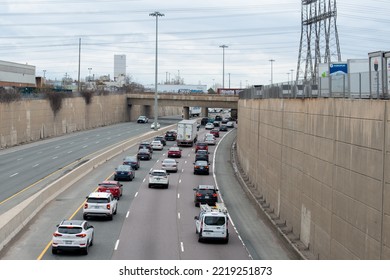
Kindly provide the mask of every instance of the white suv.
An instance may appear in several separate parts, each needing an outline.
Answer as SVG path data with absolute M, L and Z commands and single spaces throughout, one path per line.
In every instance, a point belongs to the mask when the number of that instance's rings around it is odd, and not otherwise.
M 168 188 L 169 184 L 168 174 L 166 170 L 154 170 L 149 173 L 150 174 L 149 179 L 149 188 L 151 188 L 153 186 L 159 186 L 163 187 Z
M 115 199 L 111 193 L 97 192 L 93 192 L 88 196 L 83 209 L 83 217 L 86 221 L 86 219 L 91 216 L 102 216 L 107 217 L 111 220 L 113 219 L 113 215 L 117 214 L 117 199 Z
M 57 226 L 57 230 L 53 233 L 52 244 L 52 253 L 57 254 L 58 250 L 81 250 L 87 256 L 89 247 L 93 245 L 94 231 L 94 227 L 86 221 L 78 220 L 64 220 Z

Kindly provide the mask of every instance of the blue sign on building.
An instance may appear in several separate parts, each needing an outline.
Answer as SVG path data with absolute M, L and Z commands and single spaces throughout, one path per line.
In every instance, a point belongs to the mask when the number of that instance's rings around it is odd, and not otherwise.
M 346 63 L 331 63 L 329 69 L 330 76 L 331 75 L 349 74 L 348 73 L 348 64 Z

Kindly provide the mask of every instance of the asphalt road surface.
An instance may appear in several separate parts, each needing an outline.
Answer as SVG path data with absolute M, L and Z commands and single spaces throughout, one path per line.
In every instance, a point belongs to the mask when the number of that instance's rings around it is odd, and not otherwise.
M 141 161 L 141 167 L 136 173 L 135 181 L 123 182 L 125 192 L 119 202 L 118 212 L 112 221 L 101 219 L 90 219 L 95 228 L 94 246 L 90 248 L 88 256 L 74 252 L 52 255 L 50 247 L 51 238 L 56 226 L 62 219 L 82 219 L 82 207 L 86 196 L 95 189 L 98 183 L 112 177 L 113 171 L 126 155 L 133 155 L 138 151 L 136 146 L 95 169 L 46 206 L 2 252 L 0 259 L 13 259 L 28 260 L 41 259 L 46 260 L 55 259 L 62 260 L 87 259 L 91 260 L 132 259 L 146 260 L 163 259 L 185 260 L 190 259 L 292 259 L 294 255 L 261 217 L 256 208 L 246 197 L 234 176 L 229 161 L 231 145 L 235 137 L 234 129 L 222 141 L 221 138 L 227 133 L 221 133 L 220 143 L 211 171 L 215 171 L 216 183 L 213 175 L 193 175 L 194 148 L 183 148 L 183 157 L 179 160 L 179 172 L 169 175 L 170 184 L 168 189 L 148 188 L 148 174 L 151 169 L 160 168 L 162 159 L 166 157 L 166 152 L 173 142 L 169 142 L 163 151 L 154 151 L 152 161 Z M 199 208 L 194 206 L 193 199 L 194 195 L 193 188 L 199 184 L 217 184 L 239 235 L 230 223 L 230 239 L 228 244 L 213 242 L 199 243 L 195 230 L 194 216 L 199 213 Z M 199 131 L 200 139 L 205 132 L 203 128 Z M 210 151 L 212 157 L 215 153 L 214 146 Z M 151 129 L 147 127 L 145 132 Z

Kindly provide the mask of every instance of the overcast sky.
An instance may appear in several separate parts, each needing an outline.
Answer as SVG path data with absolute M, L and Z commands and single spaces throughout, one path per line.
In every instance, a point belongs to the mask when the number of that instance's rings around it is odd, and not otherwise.
M 155 18 L 148 15 L 156 10 L 166 16 L 158 18 L 159 36 L 159 62 L 158 81 L 162 83 L 168 78 L 173 79 L 180 75 L 186 84 L 207 84 L 210 88 L 214 84 L 222 84 L 223 49 L 218 46 L 227 45 L 225 52 L 225 88 L 230 83 L 231 87 L 242 87 L 255 84 L 269 84 L 271 77 L 271 64 L 269 60 L 273 58 L 273 82 L 282 82 L 287 81 L 291 69 L 297 70 L 298 55 L 301 32 L 301 1 L 295 0 L 211 0 L 188 1 L 184 0 L 71 0 L 64 1 L 54 0 L 0 0 L 0 60 L 24 63 L 36 66 L 36 76 L 43 76 L 43 70 L 46 70 L 46 77 L 52 79 L 61 79 L 67 75 L 77 80 L 78 70 L 79 38 L 81 38 L 81 79 L 85 78 L 89 73 L 88 67 L 95 76 L 106 75 L 113 77 L 114 54 L 125 54 L 127 58 L 127 74 L 131 76 L 133 81 L 145 84 L 154 84 L 155 50 Z M 337 4 L 338 13 L 337 24 L 342 60 L 361 58 L 366 58 L 369 52 L 380 50 L 390 51 L 390 0 L 339 0 Z

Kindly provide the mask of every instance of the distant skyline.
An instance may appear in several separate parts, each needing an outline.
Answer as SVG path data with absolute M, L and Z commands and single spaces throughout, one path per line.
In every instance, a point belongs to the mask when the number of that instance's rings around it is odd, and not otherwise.
M 282 0 L 274 1 L 243 0 L 239 2 L 231 0 L 198 1 L 114 0 L 71 0 L 67 1 L 47 0 L 2 0 L 0 4 L 0 60 L 28 64 L 36 66 L 36 76 L 44 76 L 51 79 L 60 79 L 67 75 L 76 80 L 78 75 L 78 59 L 79 41 L 81 37 L 81 78 L 91 75 L 99 76 L 106 75 L 114 76 L 114 55 L 122 54 L 126 55 L 126 72 L 135 82 L 146 84 L 154 84 L 155 42 L 155 18 L 148 15 L 156 10 L 166 15 L 159 18 L 159 82 L 165 82 L 168 77 L 175 79 L 179 76 L 187 84 L 222 85 L 222 45 L 229 46 L 225 49 L 225 86 L 230 76 L 231 87 L 237 87 L 258 84 L 269 84 L 271 79 L 270 60 L 273 60 L 273 79 L 274 83 L 287 81 L 291 69 L 296 70 L 301 32 L 301 1 Z M 337 21 L 342 60 L 367 58 L 367 53 L 380 50 L 390 51 L 389 25 L 390 4 L 388 0 L 339 0 L 337 4 L 338 12 Z

